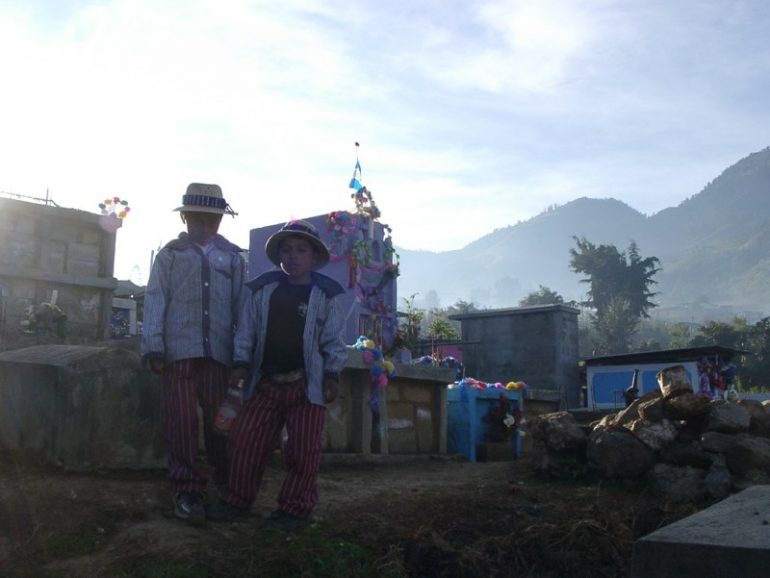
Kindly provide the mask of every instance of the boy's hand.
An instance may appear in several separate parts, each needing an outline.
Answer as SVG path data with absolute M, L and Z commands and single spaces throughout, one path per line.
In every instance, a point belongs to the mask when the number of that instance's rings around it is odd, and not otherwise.
M 324 381 L 323 386 L 323 392 L 324 402 L 327 404 L 334 402 L 336 400 L 338 392 L 337 389 L 337 383 L 335 380 L 326 378 Z
M 230 386 L 236 386 L 240 380 L 247 380 L 249 371 L 243 367 L 237 367 L 232 370 L 229 382 Z
M 149 361 L 149 367 L 151 371 L 157 374 L 162 374 L 165 367 L 165 360 L 161 358 L 154 358 Z

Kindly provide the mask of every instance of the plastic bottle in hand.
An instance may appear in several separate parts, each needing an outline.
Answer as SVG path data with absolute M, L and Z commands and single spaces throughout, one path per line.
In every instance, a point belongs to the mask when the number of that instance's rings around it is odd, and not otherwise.
M 243 390 L 244 380 L 240 379 L 237 384 L 229 388 L 225 399 L 221 405 L 214 420 L 215 431 L 222 435 L 228 435 L 232 428 L 234 421 L 238 414 L 243 404 Z

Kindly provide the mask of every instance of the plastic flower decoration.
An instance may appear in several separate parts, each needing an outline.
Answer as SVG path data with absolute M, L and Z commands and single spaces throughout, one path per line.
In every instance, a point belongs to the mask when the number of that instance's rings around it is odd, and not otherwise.
M 511 381 L 506 384 L 505 389 L 510 391 L 515 390 L 522 390 L 526 389 L 527 385 L 524 381 Z
M 128 205 L 128 201 L 123 200 L 119 197 L 115 196 L 116 197 L 104 199 L 98 206 L 101 211 L 101 215 L 110 216 L 123 220 L 131 210 Z
M 373 384 L 380 388 L 384 388 L 387 384 L 389 379 L 395 377 L 396 371 L 394 364 L 391 361 L 384 358 L 382 352 L 376 345 L 374 341 L 365 336 L 360 336 L 357 340 L 355 344 L 348 347 L 361 351 L 363 360 L 367 365 L 371 365 L 370 374 L 370 379 Z

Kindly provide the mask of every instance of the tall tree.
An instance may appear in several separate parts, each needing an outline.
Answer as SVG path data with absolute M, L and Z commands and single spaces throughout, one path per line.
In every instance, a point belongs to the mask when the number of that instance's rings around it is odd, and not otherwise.
M 595 318 L 593 324 L 597 334 L 599 348 L 603 353 L 620 354 L 629 352 L 631 338 L 636 332 L 641 320 L 640 316 L 634 313 L 628 300 L 623 297 L 614 297 L 610 302 L 603 316 Z
M 655 304 L 650 300 L 655 294 L 650 287 L 656 283 L 653 276 L 660 270 L 658 257 L 642 258 L 635 242 L 631 242 L 626 252 L 621 252 L 613 245 L 595 245 L 584 238 L 573 237 L 577 247 L 570 249 L 570 269 L 588 276 L 581 281 L 588 284 L 587 299 L 581 304 L 594 309 L 593 325 L 598 334 L 598 341 L 603 353 L 620 353 L 628 351 L 631 338 L 637 330 L 641 319 L 649 317 L 648 312 Z
M 580 282 L 588 283 L 590 287 L 587 293 L 587 299 L 582 305 L 594 308 L 599 318 L 603 317 L 608 310 L 613 299 L 623 298 L 627 303 L 630 313 L 643 318 L 649 317 L 647 311 L 656 305 L 650 299 L 656 295 L 649 287 L 657 283 L 653 277 L 659 270 L 659 259 L 655 257 L 641 258 L 636 243 L 631 242 L 627 252 L 621 252 L 613 245 L 595 245 L 584 238 L 573 237 L 578 247 L 570 249 L 570 269 L 577 273 L 584 273 L 588 277 Z
M 625 275 L 626 283 L 624 297 L 629 301 L 631 312 L 645 318 L 649 318 L 648 310 L 657 306 L 651 300 L 657 293 L 651 291 L 651 286 L 658 284 L 653 275 L 660 271 L 659 261 L 657 257 L 642 258 L 636 243 L 632 241 L 627 250 L 628 256 Z

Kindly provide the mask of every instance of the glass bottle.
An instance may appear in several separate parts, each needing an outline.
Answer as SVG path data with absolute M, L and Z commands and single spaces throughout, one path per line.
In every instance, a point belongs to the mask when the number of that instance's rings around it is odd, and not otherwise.
M 235 420 L 243 404 L 243 393 L 244 380 L 240 379 L 236 385 L 231 386 L 228 390 L 227 395 L 220 407 L 214 420 L 214 427 L 216 432 L 222 435 L 229 435 Z

